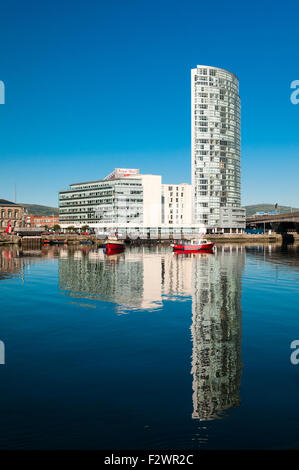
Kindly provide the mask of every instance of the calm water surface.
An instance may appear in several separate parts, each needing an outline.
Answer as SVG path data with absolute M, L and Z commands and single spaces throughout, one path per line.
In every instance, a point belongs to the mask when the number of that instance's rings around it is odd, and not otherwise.
M 108 257 L 100 249 L 51 247 L 36 251 L 0 248 L 0 337 L 6 347 L 6 364 L 0 366 L 0 448 L 39 449 L 79 448 L 84 449 L 180 449 L 299 448 L 299 367 L 290 363 L 290 343 L 299 337 L 299 247 L 289 247 L 248 245 L 219 247 L 216 254 L 175 255 L 167 248 L 132 248 L 121 254 Z

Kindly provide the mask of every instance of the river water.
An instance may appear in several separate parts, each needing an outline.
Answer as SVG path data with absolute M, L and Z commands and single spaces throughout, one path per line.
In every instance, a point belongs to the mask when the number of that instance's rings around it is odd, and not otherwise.
M 14 248 L 0 248 L 0 339 L 5 347 L 5 364 L 0 366 L 0 449 L 286 449 L 299 447 L 299 408 L 298 404 L 299 366 L 291 362 L 291 342 L 299 339 L 299 246 L 255 245 L 219 246 L 214 254 L 173 254 L 169 248 L 129 248 L 122 254 L 107 256 L 92 247 L 49 247 L 34 251 L 24 251 Z

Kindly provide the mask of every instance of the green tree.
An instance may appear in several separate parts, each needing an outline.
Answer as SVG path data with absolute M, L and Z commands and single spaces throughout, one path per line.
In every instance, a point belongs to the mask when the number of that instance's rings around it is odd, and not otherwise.
M 61 228 L 59 224 L 55 224 L 53 228 L 55 232 L 58 231 L 60 231 Z

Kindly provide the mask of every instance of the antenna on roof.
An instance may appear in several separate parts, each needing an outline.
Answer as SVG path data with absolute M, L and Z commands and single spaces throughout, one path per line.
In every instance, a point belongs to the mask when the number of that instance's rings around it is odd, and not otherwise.
M 14 185 L 14 201 L 16 204 L 16 182 Z

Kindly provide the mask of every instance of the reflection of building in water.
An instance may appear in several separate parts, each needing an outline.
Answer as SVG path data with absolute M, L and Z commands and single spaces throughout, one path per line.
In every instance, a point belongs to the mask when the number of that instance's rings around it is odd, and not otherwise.
M 165 253 L 161 260 L 162 285 L 164 297 L 170 300 L 177 300 L 177 296 L 191 297 L 192 293 L 192 268 L 193 258 L 189 255 L 183 255 L 175 253 Z
M 188 256 L 184 257 L 175 255 L 167 249 L 155 248 L 149 250 L 142 247 L 132 250 L 128 250 L 124 253 L 106 257 L 101 250 L 89 252 L 85 255 L 80 249 L 73 252 L 63 249 L 59 261 L 59 268 L 60 288 L 71 293 L 70 295 L 104 299 L 118 304 L 117 311 L 121 312 L 125 309 L 156 309 L 162 307 L 162 299 L 173 300 L 183 300 L 187 297 L 192 295 L 192 257 Z
M 9 278 L 13 275 L 22 275 L 22 268 L 23 264 L 22 261 L 19 257 L 19 250 L 16 248 L 12 248 L 0 248 L 0 280 Z
M 154 309 L 161 308 L 163 299 L 182 301 L 192 297 L 192 337 L 193 343 L 192 364 L 193 386 L 193 418 L 204 420 L 214 419 L 226 410 L 239 405 L 239 392 L 241 376 L 241 277 L 246 251 L 241 247 L 227 247 L 219 248 L 216 254 L 203 254 L 175 255 L 167 249 L 160 248 L 146 249 L 141 247 L 113 256 L 105 256 L 101 250 L 85 252 L 76 249 L 75 252 L 63 249 L 59 261 L 59 272 L 60 286 L 69 296 L 108 300 L 116 304 L 116 311 L 120 313 L 134 309 Z
M 245 258 L 245 253 L 242 247 L 227 251 L 219 249 L 217 256 L 206 255 L 193 258 L 193 267 L 192 328 L 191 326 L 193 344 L 192 361 L 193 389 L 193 419 L 208 420 L 217 418 L 227 409 L 239 406 L 240 402 L 239 393 L 242 367 L 241 360 L 241 276 Z
M 35 258 L 39 258 L 44 256 L 41 250 L 24 250 L 18 247 L 14 246 L 10 246 L 6 247 L 0 247 L 0 279 L 6 279 L 14 277 L 20 277 L 24 279 L 25 269 L 26 265 L 28 267 L 33 263 Z
M 154 252 L 149 252 L 145 253 L 141 250 L 107 257 L 102 254 L 102 249 L 98 252 L 91 252 L 87 255 L 76 253 L 67 259 L 65 249 L 59 261 L 59 270 L 60 288 L 67 291 L 70 291 L 72 296 L 81 296 L 93 298 L 101 298 L 118 304 L 117 311 L 122 312 L 124 308 L 133 309 L 154 309 L 162 306 L 161 287 L 161 257 Z

